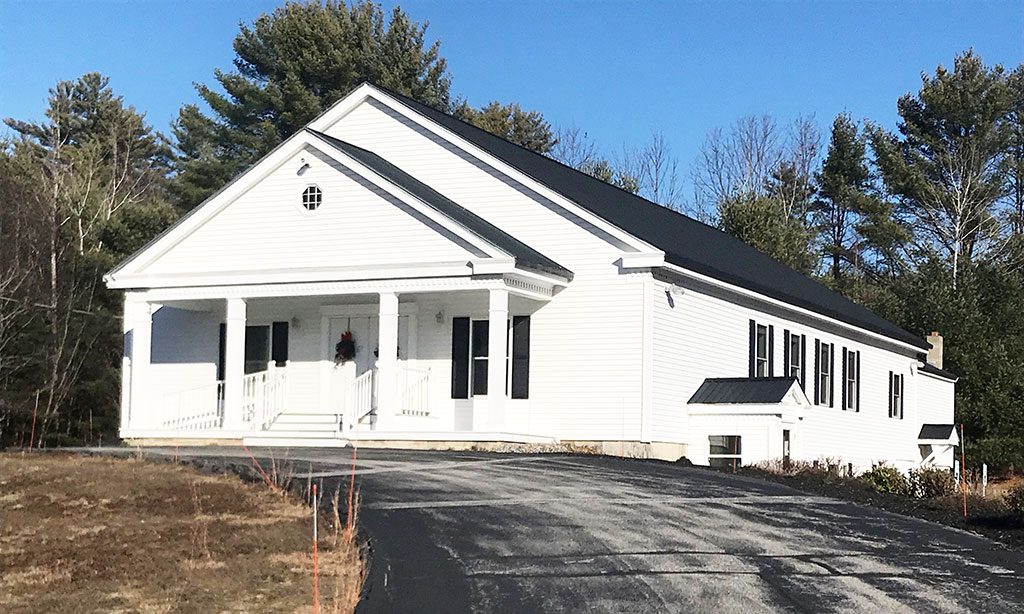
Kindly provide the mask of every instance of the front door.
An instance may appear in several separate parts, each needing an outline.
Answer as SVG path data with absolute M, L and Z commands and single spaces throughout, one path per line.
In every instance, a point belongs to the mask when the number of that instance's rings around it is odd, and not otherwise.
M 337 362 L 333 365 L 330 380 L 330 408 L 340 413 L 344 411 L 345 398 L 350 385 L 359 376 L 376 367 L 377 360 L 379 327 L 377 316 L 339 316 L 330 318 L 328 347 L 329 359 L 336 359 L 336 346 L 344 333 L 351 332 L 355 348 L 354 357 L 342 363 Z M 399 316 L 399 360 L 406 358 L 405 350 L 408 346 L 409 330 L 408 316 Z
M 783 434 L 782 449 L 783 466 L 788 469 L 790 463 L 791 455 L 790 446 L 791 448 L 790 429 L 784 429 L 782 433 Z

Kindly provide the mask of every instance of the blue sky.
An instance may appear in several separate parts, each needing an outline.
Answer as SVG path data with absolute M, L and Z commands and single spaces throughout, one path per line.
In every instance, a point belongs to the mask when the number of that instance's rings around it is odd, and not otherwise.
M 646 141 L 654 129 L 664 133 L 684 167 L 689 167 L 707 130 L 749 114 L 769 113 L 784 121 L 799 115 L 813 115 L 824 130 L 842 110 L 894 128 L 896 98 L 919 87 L 920 73 L 951 62 L 957 53 L 971 46 L 988 62 L 1014 66 L 1024 61 L 1024 3 L 1018 2 L 630 2 L 566 1 L 466 2 L 411 0 L 399 3 L 414 20 L 430 22 L 429 39 L 440 38 L 453 80 L 453 93 L 462 94 L 475 106 L 492 99 L 520 102 L 524 107 L 540 110 L 553 124 L 581 126 L 608 152 Z M 226 0 L 31 2 L 0 0 L 0 116 L 39 120 L 49 86 L 92 70 L 110 75 L 113 87 L 164 132 L 182 103 L 197 101 L 192 82 L 213 82 L 213 68 L 231 69 L 232 41 L 240 23 L 272 10 L 279 2 Z

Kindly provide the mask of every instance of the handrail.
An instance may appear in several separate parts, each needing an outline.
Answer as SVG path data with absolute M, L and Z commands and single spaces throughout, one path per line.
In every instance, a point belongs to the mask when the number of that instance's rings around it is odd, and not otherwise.
M 429 369 L 419 369 L 400 365 L 399 369 L 400 413 L 404 415 L 429 416 Z
M 224 380 L 219 380 L 212 383 L 187 389 L 164 394 L 159 405 L 162 416 L 169 416 L 161 424 L 161 428 L 179 431 L 189 431 L 221 428 L 223 418 Z
M 376 410 L 376 396 L 377 378 L 375 369 L 370 369 L 354 379 L 349 386 L 347 398 L 347 408 L 349 415 L 349 429 L 360 423 L 368 416 L 372 424 L 374 411 Z
M 285 411 L 287 395 L 287 368 L 270 366 L 267 370 L 245 375 L 242 382 L 242 420 L 250 425 L 251 430 L 266 430 Z

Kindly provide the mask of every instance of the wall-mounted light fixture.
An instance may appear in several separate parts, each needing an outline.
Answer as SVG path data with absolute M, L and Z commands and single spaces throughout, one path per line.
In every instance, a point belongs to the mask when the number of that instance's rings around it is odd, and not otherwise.
M 306 170 L 310 168 L 310 164 L 306 160 L 304 157 L 300 159 L 301 165 L 296 174 L 302 176 Z
M 445 319 L 442 311 L 439 311 L 435 316 L 435 320 L 438 325 L 440 325 L 444 324 Z

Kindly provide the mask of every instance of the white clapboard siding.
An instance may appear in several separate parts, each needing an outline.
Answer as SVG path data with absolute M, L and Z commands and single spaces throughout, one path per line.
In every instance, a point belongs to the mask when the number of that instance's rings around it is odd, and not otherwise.
M 411 214 L 407 207 L 318 152 L 307 150 L 283 164 L 145 269 L 147 274 L 268 270 L 453 261 L 472 256 L 468 251 Z M 323 192 L 323 204 L 316 212 L 309 212 L 301 207 L 301 193 L 309 184 L 316 184 Z M 301 175 L 297 174 L 303 159 L 311 166 Z
M 579 219 L 475 160 L 374 102 L 365 102 L 326 131 L 330 134 L 372 151 L 574 272 L 573 282 L 550 302 L 539 307 L 531 319 L 531 367 L 530 398 L 532 432 L 566 438 L 613 440 L 639 438 L 642 370 L 643 284 L 633 281 L 641 274 L 621 275 L 615 263 L 622 251 L 606 239 L 580 225 Z M 486 316 L 485 302 L 478 313 L 451 313 L 447 315 Z M 450 329 L 437 342 L 450 348 Z
M 149 367 L 151 375 L 147 384 L 154 399 L 160 399 L 167 394 L 213 384 L 216 380 L 219 343 L 219 326 L 222 321 L 222 312 L 185 310 L 164 305 L 153 313 L 152 324 L 151 359 Z
M 841 335 L 809 320 L 766 313 L 689 287 L 671 294 L 675 307 L 668 307 L 667 284 L 657 283 L 655 293 L 654 415 L 655 439 L 673 440 L 679 427 L 678 412 L 705 379 L 711 377 L 744 377 L 748 375 L 749 345 L 749 319 L 774 327 L 774 375 L 783 375 L 784 330 L 807 335 L 807 395 L 813 400 L 814 339 L 836 344 L 836 377 L 842 376 L 841 359 L 843 346 L 861 352 L 861 403 L 859 412 L 844 411 L 839 407 L 841 396 L 837 380 L 835 407 L 815 407 L 808 409 L 803 420 L 792 431 L 794 456 L 810 460 L 826 457 L 839 457 L 860 467 L 870 467 L 871 463 L 886 461 L 904 467 L 921 460 L 915 443 L 920 424 L 914 381 L 927 379 L 921 375 L 912 375 L 917 359 L 906 352 L 882 347 Z M 888 371 L 900 372 L 907 377 L 904 418 L 900 420 L 888 417 Z M 937 422 L 950 423 L 953 411 L 952 394 L 936 394 L 929 413 Z M 734 434 L 695 432 L 688 436 L 691 456 L 706 455 L 707 435 Z M 706 428 L 707 419 L 702 417 L 702 429 Z
M 917 401 L 917 411 L 916 422 L 920 424 L 953 424 L 954 386 L 953 382 L 919 373 L 912 379 L 908 378 L 907 387 L 912 387 L 916 383 Z

